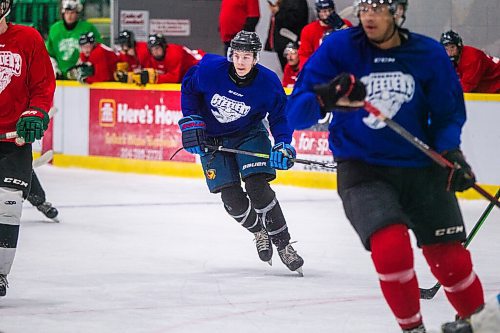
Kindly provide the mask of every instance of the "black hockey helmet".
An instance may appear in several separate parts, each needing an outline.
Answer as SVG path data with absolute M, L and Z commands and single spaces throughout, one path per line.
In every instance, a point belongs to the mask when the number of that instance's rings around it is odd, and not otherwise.
M 133 32 L 129 30 L 123 30 L 119 32 L 118 36 L 115 40 L 115 44 L 122 45 L 127 45 L 129 48 L 133 48 L 135 45 L 135 37 Z
M 167 43 L 166 38 L 161 34 L 150 34 L 148 38 L 148 42 L 147 44 L 149 49 L 150 49 L 155 46 L 160 46 L 165 50 Z
M 93 32 L 88 32 L 83 34 L 82 34 L 79 39 L 79 45 L 81 46 L 87 44 L 94 44 L 96 40 Z
M 443 33 L 442 34 L 440 38 L 440 42 L 442 45 L 455 44 L 460 50 L 463 46 L 463 41 L 459 34 L 452 30 Z
M 0 20 L 4 18 L 10 13 L 12 6 L 12 4 L 13 0 L 0 0 Z
M 230 41 L 230 48 L 234 51 L 244 51 L 257 53 L 262 50 L 262 44 L 258 36 L 255 32 L 251 32 L 243 30 L 236 34 L 234 38 Z
M 283 52 L 283 56 L 286 57 L 289 52 L 294 51 L 296 52 L 298 49 L 299 48 L 297 43 L 295 42 L 289 42 L 286 46 Z
M 335 4 L 333 0 L 315 0 L 315 7 L 317 12 L 318 12 L 323 9 L 330 9 L 335 10 Z

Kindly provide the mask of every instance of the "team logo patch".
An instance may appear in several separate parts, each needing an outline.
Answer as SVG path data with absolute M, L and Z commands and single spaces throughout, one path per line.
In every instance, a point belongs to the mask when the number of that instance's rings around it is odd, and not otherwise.
M 366 86 L 367 92 L 367 100 L 380 110 L 387 117 L 392 119 L 398 112 L 403 104 L 412 100 L 415 90 L 415 80 L 411 75 L 399 72 L 384 72 L 372 73 L 368 76 L 364 76 L 361 80 Z M 385 122 L 379 120 L 371 114 L 363 119 L 363 122 L 369 127 L 373 129 L 380 129 L 386 126 Z
M 16 53 L 13 53 L 9 51 L 0 51 L 0 93 L 9 85 L 13 76 L 19 77 L 21 74 L 22 63 L 22 59 L 20 55 Z
M 206 175 L 207 179 L 212 180 L 216 178 L 216 170 L 214 169 L 210 169 L 206 171 Z
M 228 123 L 237 120 L 242 117 L 246 116 L 251 110 L 251 106 L 246 105 L 244 102 L 238 101 L 227 97 L 223 95 L 214 94 L 211 99 L 211 104 L 212 108 L 211 111 L 215 118 L 221 123 Z

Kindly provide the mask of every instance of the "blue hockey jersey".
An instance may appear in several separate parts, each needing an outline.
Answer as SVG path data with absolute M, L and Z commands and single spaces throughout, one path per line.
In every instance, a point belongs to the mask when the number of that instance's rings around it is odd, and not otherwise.
M 399 46 L 386 50 L 379 49 L 369 42 L 361 27 L 335 32 L 326 39 L 305 65 L 299 77 L 287 106 L 287 114 L 289 125 L 296 129 L 302 129 L 312 126 L 320 117 L 320 107 L 313 89 L 314 85 L 327 82 L 342 72 L 352 73 L 366 84 L 367 91 L 367 99 L 383 113 L 439 152 L 459 147 L 461 130 L 466 118 L 463 94 L 458 78 L 444 49 L 439 43 L 427 37 L 405 31 L 409 38 Z M 374 164 L 391 166 L 414 167 L 429 165 L 431 160 L 407 141 L 363 109 L 352 112 L 335 112 L 329 128 L 330 133 L 329 140 L 330 147 L 335 157 L 341 159 L 355 159 Z
M 268 116 L 269 126 L 275 142 L 291 143 L 293 130 L 287 125 L 287 120 L 285 115 L 286 95 L 279 79 L 275 73 L 257 63 L 258 74 L 248 86 L 238 87 L 229 76 L 229 69 L 232 64 L 224 57 L 212 54 L 208 54 L 195 66 L 188 71 L 183 79 L 181 91 L 181 108 L 184 116 L 195 114 L 202 116 L 206 124 L 207 135 L 214 137 L 243 133 L 261 123 L 264 118 Z

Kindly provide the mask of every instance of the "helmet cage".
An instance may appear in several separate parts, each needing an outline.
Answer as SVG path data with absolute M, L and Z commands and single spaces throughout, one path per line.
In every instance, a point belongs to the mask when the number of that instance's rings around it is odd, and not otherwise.
M 0 3 L 0 20 L 5 18 L 10 13 L 12 6 L 12 4 L 13 0 L 1 0 Z

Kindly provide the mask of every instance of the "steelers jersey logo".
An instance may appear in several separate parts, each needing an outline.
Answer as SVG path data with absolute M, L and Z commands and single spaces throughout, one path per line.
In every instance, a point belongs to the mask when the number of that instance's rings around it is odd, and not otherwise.
M 216 178 L 216 170 L 214 169 L 210 169 L 206 171 L 206 175 L 207 179 L 212 180 Z

